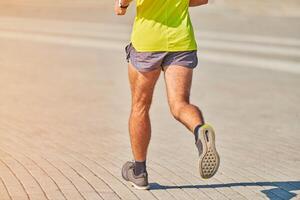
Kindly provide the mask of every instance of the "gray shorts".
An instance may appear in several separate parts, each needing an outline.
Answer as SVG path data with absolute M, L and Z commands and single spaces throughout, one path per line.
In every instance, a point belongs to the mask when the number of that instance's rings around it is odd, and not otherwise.
M 166 52 L 137 52 L 136 50 L 130 42 L 125 48 L 127 62 L 129 62 L 139 71 L 143 72 L 147 72 L 156 69 L 161 68 L 162 70 L 166 67 L 172 65 L 177 65 L 187 67 L 192 69 L 196 67 L 198 63 L 197 52 L 197 50 L 188 51 Z

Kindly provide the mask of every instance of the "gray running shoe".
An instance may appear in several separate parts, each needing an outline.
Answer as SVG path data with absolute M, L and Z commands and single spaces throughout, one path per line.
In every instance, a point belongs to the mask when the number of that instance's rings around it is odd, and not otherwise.
M 149 189 L 148 176 L 147 172 L 141 174 L 137 176 L 134 173 L 134 162 L 129 162 L 129 161 L 125 163 L 122 168 L 122 176 L 125 180 L 129 182 L 137 189 L 139 189 L 144 190 Z
M 202 178 L 206 179 L 210 178 L 215 175 L 219 167 L 220 162 L 220 158 L 215 145 L 215 133 L 213 129 L 210 125 L 206 124 L 199 129 L 196 144 L 197 149 L 198 147 L 199 155 L 199 171 Z

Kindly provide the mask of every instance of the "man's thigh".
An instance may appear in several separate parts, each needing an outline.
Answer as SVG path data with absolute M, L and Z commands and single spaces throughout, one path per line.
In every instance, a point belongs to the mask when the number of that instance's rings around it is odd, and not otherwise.
M 128 68 L 128 72 L 130 85 L 133 103 L 138 103 L 136 102 L 143 103 L 151 103 L 154 88 L 157 81 L 159 77 L 161 70 L 160 68 L 147 72 L 141 72 L 136 69 L 131 63 L 129 63 Z
M 172 66 L 165 67 L 164 70 L 164 74 L 167 91 L 168 98 L 169 104 L 171 104 L 175 102 L 189 102 L 190 92 L 192 81 L 193 69 L 191 68 L 186 67 L 177 65 L 170 65 Z

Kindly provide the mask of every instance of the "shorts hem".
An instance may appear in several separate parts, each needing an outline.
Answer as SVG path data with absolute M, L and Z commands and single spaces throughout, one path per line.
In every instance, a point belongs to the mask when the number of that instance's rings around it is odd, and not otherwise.
M 193 69 L 197 67 L 198 65 L 198 60 L 196 64 L 193 64 L 189 65 L 184 62 L 173 62 L 169 64 L 163 65 L 162 68 L 163 68 L 174 65 L 185 67 Z

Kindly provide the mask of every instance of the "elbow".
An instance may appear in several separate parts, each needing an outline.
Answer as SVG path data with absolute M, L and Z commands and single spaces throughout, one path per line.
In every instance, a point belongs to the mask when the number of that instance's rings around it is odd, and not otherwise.
M 189 6 L 192 7 L 200 6 L 203 5 L 208 4 L 208 0 L 190 0 Z

